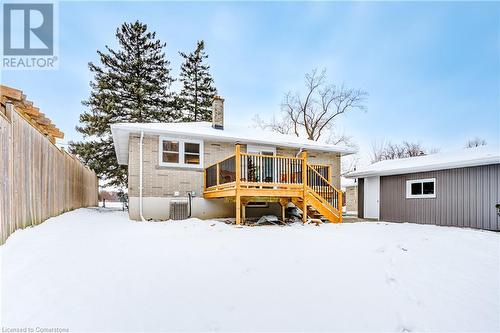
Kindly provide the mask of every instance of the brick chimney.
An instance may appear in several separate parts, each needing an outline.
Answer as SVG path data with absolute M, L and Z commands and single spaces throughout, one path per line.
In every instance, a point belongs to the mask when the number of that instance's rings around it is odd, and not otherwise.
M 212 126 L 213 128 L 223 130 L 224 128 L 224 99 L 219 96 L 215 96 L 212 103 Z

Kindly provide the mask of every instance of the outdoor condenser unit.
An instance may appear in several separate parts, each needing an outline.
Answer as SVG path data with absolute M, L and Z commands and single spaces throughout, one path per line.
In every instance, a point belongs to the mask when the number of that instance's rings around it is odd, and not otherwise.
M 169 215 L 170 219 L 175 220 L 183 220 L 188 218 L 189 209 L 188 206 L 188 201 L 182 200 L 171 200 L 170 203 Z

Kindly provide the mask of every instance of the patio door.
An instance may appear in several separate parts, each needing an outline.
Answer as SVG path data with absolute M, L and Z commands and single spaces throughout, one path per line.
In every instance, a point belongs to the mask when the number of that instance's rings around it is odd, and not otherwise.
M 275 165 L 275 159 L 271 158 L 262 158 L 259 164 L 261 165 L 256 165 L 257 172 L 256 177 L 258 182 L 266 182 L 270 183 L 275 182 L 276 178 Z M 257 146 L 247 145 L 247 152 L 250 154 L 255 154 L 265 156 L 276 156 L 276 148 L 269 146 Z

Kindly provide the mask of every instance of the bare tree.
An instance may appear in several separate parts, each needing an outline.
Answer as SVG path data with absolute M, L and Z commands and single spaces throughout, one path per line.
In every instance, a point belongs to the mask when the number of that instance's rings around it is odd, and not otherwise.
M 483 139 L 478 137 L 474 137 L 476 138 L 467 141 L 465 147 L 466 148 L 472 148 L 487 145 L 487 144 L 486 140 Z
M 290 134 L 292 131 L 292 124 L 284 118 L 278 119 L 273 115 L 273 116 L 269 122 L 264 121 L 259 115 L 255 115 L 253 119 L 253 120 L 257 127 L 279 133 L 284 134 Z
M 372 163 L 379 162 L 377 161 L 396 159 L 417 156 L 425 155 L 436 152 L 438 151 L 436 149 L 428 150 L 426 149 L 419 143 L 405 141 L 400 144 L 395 144 L 390 142 L 384 143 L 372 143 Z
M 346 88 L 344 85 L 338 86 L 326 83 L 326 69 L 320 73 L 315 69 L 305 76 L 305 85 L 306 89 L 304 94 L 289 92 L 285 94 L 281 107 L 282 113 L 281 118 L 277 120 L 274 118 L 268 123 L 261 121 L 259 126 L 279 132 L 292 133 L 298 136 L 304 135 L 311 140 L 318 141 L 326 131 L 331 134 L 333 123 L 337 117 L 350 111 L 355 109 L 362 110 L 366 109 L 364 103 L 369 93 L 359 89 Z M 348 137 L 344 135 L 337 136 L 337 142 L 344 142 Z

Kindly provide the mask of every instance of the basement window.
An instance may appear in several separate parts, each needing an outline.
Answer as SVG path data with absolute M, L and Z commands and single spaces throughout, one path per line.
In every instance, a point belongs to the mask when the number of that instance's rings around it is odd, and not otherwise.
M 436 178 L 428 178 L 429 179 L 406 180 L 406 198 L 436 198 Z
M 184 167 L 199 168 L 203 166 L 203 141 L 184 139 L 160 137 L 159 148 L 159 166 L 180 167 Z
M 269 208 L 269 204 L 266 202 L 248 202 L 246 205 L 246 207 L 251 208 Z

